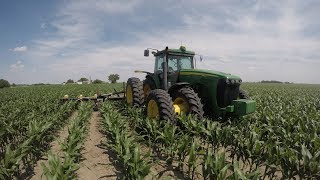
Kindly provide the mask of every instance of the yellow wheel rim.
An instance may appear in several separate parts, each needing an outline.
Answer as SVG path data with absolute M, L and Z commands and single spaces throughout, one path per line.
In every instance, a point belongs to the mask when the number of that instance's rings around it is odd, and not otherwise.
M 183 114 L 187 114 L 189 111 L 189 106 L 188 102 L 183 98 L 179 97 L 175 99 L 173 105 L 174 105 L 175 113 L 179 115 L 183 113 Z
M 133 97 L 132 88 L 129 84 L 126 89 L 126 98 L 127 104 L 131 106 L 133 103 Z
M 155 100 L 151 99 L 148 103 L 147 108 L 147 116 L 150 118 L 159 118 L 159 111 L 158 106 Z
M 145 97 L 146 98 L 150 92 L 151 90 L 151 88 L 149 84 L 145 84 L 143 88 L 144 93 Z

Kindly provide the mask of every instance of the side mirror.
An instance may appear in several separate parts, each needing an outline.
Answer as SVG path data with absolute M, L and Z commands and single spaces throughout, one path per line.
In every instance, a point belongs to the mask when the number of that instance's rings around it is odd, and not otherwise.
M 148 57 L 149 55 L 149 50 L 147 49 L 145 50 L 144 51 L 144 56 Z

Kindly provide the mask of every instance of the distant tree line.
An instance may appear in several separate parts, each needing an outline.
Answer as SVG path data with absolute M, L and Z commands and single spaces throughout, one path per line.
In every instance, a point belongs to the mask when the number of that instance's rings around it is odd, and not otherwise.
M 288 84 L 293 84 L 293 82 L 284 82 L 273 80 L 262 80 L 261 83 L 275 83 Z
M 92 81 L 87 79 L 88 78 L 82 77 L 77 82 L 85 83 L 89 84 L 90 83 L 95 84 L 99 84 L 106 83 L 102 80 L 98 79 L 96 79 Z M 4 79 L 0 79 L 0 88 L 10 87 L 11 86 L 13 87 L 18 86 L 22 86 L 26 84 L 21 84 L 17 85 L 13 83 L 12 86 L 8 81 Z M 107 78 L 110 83 L 116 83 L 120 78 L 118 74 L 110 74 Z M 63 83 L 66 84 L 74 84 L 75 82 L 74 80 L 70 79 Z M 51 85 L 48 83 L 36 83 L 31 85 L 35 86 L 46 85 Z
M 69 84 L 73 84 L 77 82 L 86 83 L 99 84 L 106 83 L 105 81 L 98 79 L 94 79 L 96 80 L 91 81 L 84 77 L 81 78 L 77 81 L 75 82 L 74 80 L 70 79 L 69 79 L 64 83 Z M 110 83 L 116 83 L 120 78 L 121 77 L 117 74 L 110 74 L 107 78 Z
M 36 83 L 31 85 L 36 86 L 48 85 L 52 85 L 49 83 Z

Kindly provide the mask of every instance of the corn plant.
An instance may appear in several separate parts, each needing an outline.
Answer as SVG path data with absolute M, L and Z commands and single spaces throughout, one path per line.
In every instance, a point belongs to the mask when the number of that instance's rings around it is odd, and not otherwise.
M 11 145 L 7 146 L 6 153 L 4 157 L 1 161 L 0 172 L 0 178 L 3 179 L 11 179 L 15 173 L 17 173 L 19 167 L 19 163 L 22 159 L 23 157 L 27 155 L 27 151 L 30 149 L 27 147 L 28 143 L 26 141 L 24 145 L 19 148 L 15 150 L 12 150 L 10 146 Z
M 239 167 L 239 165 L 238 161 L 235 161 L 233 164 L 233 174 L 231 178 L 235 180 L 258 180 L 259 178 L 259 172 L 257 171 L 247 174 L 242 171 Z
M 41 165 L 43 169 L 43 175 L 49 180 L 63 180 L 76 179 L 76 174 L 74 173 L 79 167 L 78 165 L 74 163 L 74 159 L 67 155 L 63 160 L 63 163 L 62 160 L 58 156 L 49 152 L 48 157 L 48 167 L 43 163 L 41 163 Z
M 194 139 L 189 150 L 188 157 L 189 158 L 188 161 L 188 167 L 189 177 L 190 175 L 191 179 L 194 179 L 195 172 L 195 168 L 196 169 L 198 164 L 197 163 L 198 157 L 199 159 L 199 154 L 201 154 L 200 149 L 200 145 L 196 142 L 195 141 Z
M 227 163 L 225 157 L 225 152 L 219 153 L 215 153 L 213 154 L 211 150 L 208 150 L 205 155 L 204 157 L 204 161 L 202 166 L 202 170 L 203 176 L 206 180 L 207 178 L 212 179 L 227 179 L 228 177 L 228 171 L 231 165 L 232 164 Z
M 190 148 L 192 142 L 192 138 L 188 135 L 187 134 L 183 134 L 183 135 L 179 137 L 176 141 L 177 151 L 176 153 L 178 157 L 178 165 L 181 171 L 182 169 L 183 171 L 183 165 L 186 158 L 189 152 L 188 151 Z
M 131 179 L 142 179 L 149 174 L 151 166 L 151 162 L 148 157 L 150 156 L 150 153 L 145 154 L 142 158 L 139 146 L 135 146 L 134 149 L 134 151 L 127 163 L 128 163 L 128 168 L 129 174 L 128 178 Z
M 138 121 L 137 122 L 136 131 L 146 139 L 148 143 L 149 147 L 155 148 L 160 147 L 156 145 L 158 139 L 157 138 L 159 135 L 160 126 L 159 122 L 153 119 L 145 118 L 147 119 L 142 119 Z M 159 151 L 159 149 L 156 150 Z
M 150 159 L 150 152 L 142 155 L 140 146 L 138 144 L 136 135 L 130 133 L 130 129 L 128 121 L 114 109 L 113 105 L 108 103 L 103 106 L 103 118 L 104 116 L 103 124 L 111 139 L 108 146 L 111 147 L 114 152 L 116 152 L 118 159 L 124 168 L 124 174 L 127 179 L 142 179 L 149 174 L 152 161 Z
M 165 154 L 167 163 L 171 165 L 174 159 L 176 153 L 177 147 L 175 142 L 179 137 L 179 135 L 177 133 L 177 127 L 167 123 L 163 128 L 163 131 L 158 131 L 158 135 L 156 139 L 162 147 L 162 152 L 166 153 Z

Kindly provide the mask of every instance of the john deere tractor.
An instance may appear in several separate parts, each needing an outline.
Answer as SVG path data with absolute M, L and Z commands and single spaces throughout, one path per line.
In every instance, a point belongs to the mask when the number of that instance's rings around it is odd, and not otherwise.
M 168 47 L 160 51 L 149 48 L 144 51 L 144 56 L 149 56 L 150 49 L 155 58 L 154 73 L 143 71 L 135 71 L 146 73 L 146 79 L 142 82 L 137 78 L 133 77 L 128 79 L 126 87 L 126 101 L 129 106 L 145 106 L 146 115 L 151 118 L 164 119 L 174 121 L 176 114 L 194 114 L 200 118 L 205 115 L 210 116 L 220 116 L 218 117 L 235 116 L 239 117 L 254 112 L 256 107 L 256 102 L 250 99 L 248 96 L 240 87 L 242 81 L 240 77 L 233 75 L 211 70 L 195 69 L 195 53 L 187 50 L 183 45 L 178 49 L 169 49 Z

